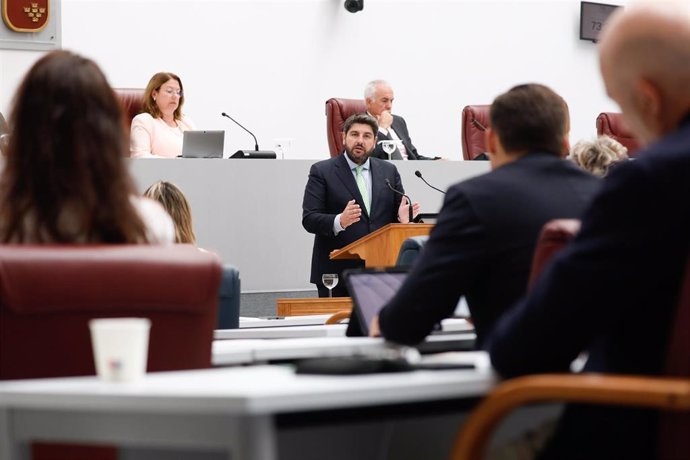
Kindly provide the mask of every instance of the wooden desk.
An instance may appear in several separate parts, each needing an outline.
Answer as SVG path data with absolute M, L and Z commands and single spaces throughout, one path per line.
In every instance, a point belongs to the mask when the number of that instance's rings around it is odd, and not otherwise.
M 344 310 L 352 311 L 352 301 L 350 297 L 335 297 L 333 298 L 280 298 L 276 299 L 277 306 L 276 310 L 278 316 L 318 315 L 325 314 L 332 314 Z
M 225 458 L 249 460 L 275 460 L 277 456 L 277 439 L 279 431 L 287 428 L 286 415 L 297 414 L 307 419 L 313 416 L 321 423 L 339 424 L 338 409 L 394 406 L 403 411 L 406 406 L 479 397 L 493 387 L 495 379 L 485 354 L 476 351 L 472 356 L 477 370 L 420 371 L 409 373 L 338 377 L 298 375 L 285 366 L 260 366 L 148 374 L 143 381 L 131 384 L 102 383 L 95 377 L 48 379 L 0 382 L 0 460 L 27 459 L 29 442 L 37 439 L 78 442 L 110 443 L 122 446 L 190 451 L 223 451 Z M 318 438 L 312 438 L 315 444 L 308 447 L 311 458 L 328 458 L 329 447 L 322 452 L 317 452 Z M 324 411 L 335 411 L 325 418 Z M 281 417 L 282 422 L 276 424 L 276 417 Z

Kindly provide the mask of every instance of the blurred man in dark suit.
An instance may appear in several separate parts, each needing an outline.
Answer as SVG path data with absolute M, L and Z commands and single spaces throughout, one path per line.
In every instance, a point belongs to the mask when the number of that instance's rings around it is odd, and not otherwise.
M 404 284 L 387 306 L 380 312 L 380 329 L 386 339 L 411 345 L 422 340 L 441 319 L 452 315 L 460 297 L 465 296 L 476 329 L 478 345 L 483 342 L 501 314 L 525 293 L 535 245 L 542 226 L 553 218 L 580 218 L 599 185 L 599 180 L 570 162 L 561 159 L 561 154 L 568 149 L 568 113 L 563 99 L 549 88 L 534 83 L 515 87 L 495 99 L 490 111 L 491 127 L 486 131 L 492 172 L 459 183 L 449 188 L 435 228 Z
M 489 340 L 492 363 L 498 372 L 507 377 L 530 373 L 567 372 L 572 361 L 584 350 L 589 354 L 583 371 L 628 374 L 657 375 L 663 373 L 670 331 L 673 326 L 680 286 L 690 249 L 690 38 L 690 14 L 687 3 L 657 2 L 620 8 L 609 20 L 600 42 L 600 65 L 607 92 L 621 107 L 624 119 L 636 136 L 646 147 L 639 151 L 634 161 L 624 163 L 612 170 L 603 183 L 602 189 L 583 218 L 580 233 L 552 262 L 527 297 L 500 320 Z M 657 411 L 609 406 L 570 405 L 566 408 L 554 435 L 539 458 L 546 459 L 642 459 L 661 458 L 657 450 Z M 687 458 L 690 454 L 687 448 L 663 458 Z
M 311 168 L 304 195 L 302 224 L 308 232 L 315 234 L 310 279 L 317 287 L 320 297 L 328 296 L 328 291 L 322 283 L 322 275 L 327 273 L 341 276 L 343 269 L 360 267 L 364 264 L 359 260 L 330 260 L 329 252 L 343 247 L 387 224 L 396 222 L 409 223 L 409 203 L 389 188 L 386 181 L 395 189 L 404 192 L 399 173 L 393 164 L 369 157 L 374 147 L 378 127 L 375 119 L 366 114 L 356 114 L 346 120 L 343 130 L 344 151 L 340 156 L 315 163 Z M 348 296 L 344 281 L 340 279 L 333 291 L 333 296 Z M 419 204 L 413 203 L 414 216 L 419 212 Z
M 385 80 L 375 80 L 368 83 L 365 89 L 365 101 L 367 112 L 378 121 L 377 141 L 372 156 L 380 159 L 407 160 L 429 160 L 438 159 L 423 156 L 417 152 L 416 148 L 412 143 L 405 120 L 400 116 L 391 114 L 394 97 L 393 90 Z M 395 147 L 390 155 L 384 151 L 383 141 L 391 141 Z

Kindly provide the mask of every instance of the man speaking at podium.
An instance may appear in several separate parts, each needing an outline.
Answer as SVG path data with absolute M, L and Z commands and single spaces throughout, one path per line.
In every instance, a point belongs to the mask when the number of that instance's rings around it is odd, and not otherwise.
M 311 168 L 304 195 L 302 224 L 308 232 L 315 234 L 312 258 L 310 282 L 316 284 L 320 297 L 328 297 L 328 291 L 322 282 L 322 274 L 336 274 L 341 278 L 342 270 L 364 266 L 362 260 L 329 260 L 330 251 L 341 248 L 390 223 L 409 223 L 409 202 L 401 197 L 404 191 L 398 171 L 392 163 L 370 157 L 375 145 L 378 126 L 374 118 L 366 114 L 355 114 L 345 121 L 343 131 L 344 152 L 337 157 L 315 163 Z M 333 289 L 333 296 L 348 296 L 344 283 L 342 279 Z M 419 213 L 419 203 L 413 203 L 413 216 Z

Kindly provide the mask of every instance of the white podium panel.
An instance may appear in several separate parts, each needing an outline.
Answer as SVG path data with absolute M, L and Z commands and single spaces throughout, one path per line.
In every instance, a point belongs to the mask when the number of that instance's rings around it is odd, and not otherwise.
M 239 267 L 243 292 L 256 291 L 280 291 L 312 289 L 309 279 L 313 235 L 306 232 L 301 223 L 303 194 L 312 160 L 180 159 L 131 159 L 130 168 L 140 192 L 158 180 L 172 181 L 184 191 L 192 208 L 194 227 L 199 246 L 219 254 L 224 262 Z M 419 169 L 427 181 L 442 190 L 459 181 L 489 171 L 489 162 L 433 161 L 398 162 L 396 164 L 406 191 L 414 201 L 420 202 L 424 213 L 437 213 L 442 205 L 443 195 L 427 186 L 413 174 Z

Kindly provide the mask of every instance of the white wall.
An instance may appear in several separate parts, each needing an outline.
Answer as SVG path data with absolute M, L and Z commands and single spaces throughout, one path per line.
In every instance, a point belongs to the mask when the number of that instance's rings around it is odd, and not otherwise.
M 345 11 L 340 0 L 62 0 L 62 46 L 94 58 L 103 68 L 114 87 L 143 87 L 154 72 L 168 69 L 182 76 L 188 100 L 184 108 L 201 129 L 226 129 L 226 153 L 253 146 L 252 138 L 219 114 L 225 110 L 255 132 L 262 147 L 270 148 L 275 138 L 295 138 L 287 158 L 318 159 L 327 155 L 324 103 L 330 96 L 360 98 L 365 83 L 374 78 L 388 78 L 397 93 L 394 111 L 406 118 L 415 142 L 422 154 L 461 158 L 460 121 L 462 106 L 488 102 L 514 84 L 535 80 L 551 86 L 568 100 L 572 116 L 572 140 L 595 135 L 595 116 L 602 111 L 618 110 L 606 96 L 599 75 L 595 44 L 578 40 L 579 0 L 520 1 L 464 0 L 366 0 L 364 11 L 354 14 Z M 0 111 L 7 113 L 13 92 L 22 75 L 42 53 L 0 50 Z

